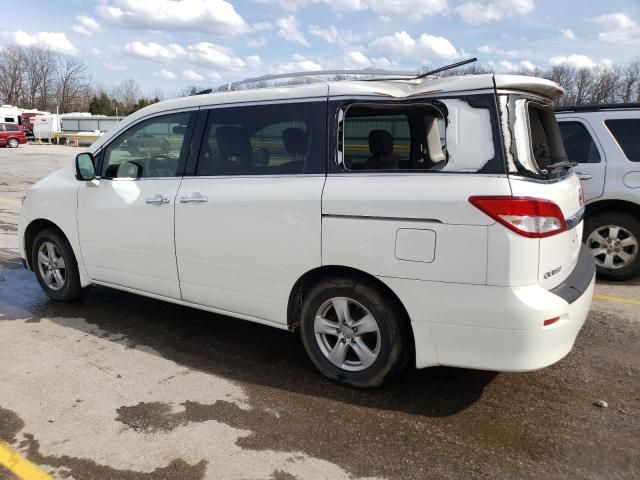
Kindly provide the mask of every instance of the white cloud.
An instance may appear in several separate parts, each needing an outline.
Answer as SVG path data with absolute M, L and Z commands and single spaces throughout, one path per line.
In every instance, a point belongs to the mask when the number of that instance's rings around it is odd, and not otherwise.
M 187 69 L 182 71 L 180 75 L 176 74 L 174 71 L 162 69 L 154 74 L 167 80 L 187 80 L 193 82 L 200 82 L 207 78 L 210 80 L 217 81 L 221 79 L 220 73 L 214 72 L 207 72 L 206 76 L 191 69 Z
M 107 0 L 98 7 L 99 14 L 112 23 L 131 28 L 144 28 L 154 30 L 172 30 L 197 31 L 216 35 L 229 36 L 237 35 L 247 31 L 251 28 L 236 11 L 232 4 L 224 0 Z
M 279 7 L 292 11 L 312 5 L 317 4 L 324 4 L 337 11 L 359 11 L 370 10 L 379 15 L 385 17 L 396 16 L 417 19 L 427 16 L 443 13 L 448 9 L 447 0 L 337 0 L 257 0 L 258 2 L 263 3 L 275 4 Z
M 576 40 L 576 37 L 574 33 L 571 29 L 561 29 L 561 39 L 566 40 Z
M 315 25 L 311 25 L 308 29 L 309 33 L 314 36 L 323 39 L 330 44 L 336 44 L 344 48 L 357 42 L 361 41 L 365 36 L 361 35 L 350 30 L 340 30 L 333 26 L 329 28 L 325 28 Z
M 351 51 L 344 54 L 344 57 L 337 59 L 337 63 L 331 62 L 331 66 L 336 68 L 351 69 L 382 68 L 388 68 L 392 64 L 386 57 L 367 57 L 363 52 L 357 51 Z
M 265 31 L 273 29 L 273 25 L 268 22 L 259 22 L 252 25 L 252 29 L 257 32 Z
M 55 52 L 70 55 L 75 55 L 79 52 L 74 45 L 69 41 L 64 32 L 40 32 L 33 34 L 29 34 L 23 31 L 17 31 L 13 33 L 13 40 L 15 44 L 24 47 L 36 47 L 47 48 Z
M 173 72 L 165 69 L 161 69 L 157 74 L 163 78 L 167 79 L 168 80 L 174 80 L 178 78 L 176 74 Z
M 283 63 L 277 65 L 275 69 L 275 73 L 287 73 L 301 71 L 313 71 L 322 70 L 322 66 L 306 57 L 299 55 L 294 55 L 291 62 Z
M 468 1 L 458 6 L 456 10 L 465 22 L 474 25 L 495 21 L 499 21 L 509 17 L 526 15 L 532 12 L 535 8 L 534 0 L 486 0 L 484 1 Z
M 182 72 L 182 77 L 187 80 L 196 81 L 198 82 L 203 80 L 204 76 L 191 69 L 187 69 Z
M 139 41 L 134 41 L 125 45 L 124 50 L 129 55 L 149 60 L 161 62 L 166 62 L 184 56 L 185 50 L 180 45 L 172 44 L 164 46 L 155 42 L 150 42 L 146 43 Z
M 530 72 L 535 71 L 537 67 L 530 61 L 525 60 L 518 62 L 513 62 L 506 60 L 500 60 L 497 65 L 493 62 L 489 62 L 496 70 L 506 72 L 519 72 L 523 71 Z
M 548 63 L 553 66 L 557 66 L 564 65 L 578 69 L 610 68 L 612 65 L 612 61 L 605 59 L 598 63 L 589 57 L 584 55 L 576 54 L 572 54 L 568 56 L 555 56 L 549 59 Z
M 505 50 L 493 47 L 489 45 L 483 45 L 477 48 L 477 52 L 484 54 L 496 54 L 504 57 L 513 58 L 519 57 L 523 54 L 516 50 Z
M 246 62 L 241 58 L 234 56 L 233 52 L 230 48 L 206 42 L 201 42 L 196 44 L 187 46 L 185 58 L 189 62 L 207 66 L 214 66 L 224 70 L 237 70 L 246 67 Z
M 259 38 L 251 39 L 246 43 L 247 47 L 252 48 L 261 48 L 267 45 L 268 41 L 269 40 L 265 37 L 257 37 Z
M 227 47 L 207 42 L 201 42 L 184 47 L 177 44 L 162 45 L 155 42 L 148 42 L 134 41 L 124 46 L 124 52 L 131 56 L 159 62 L 184 61 L 196 65 L 207 67 L 214 67 L 224 71 L 236 71 L 248 68 L 256 68 L 262 64 L 259 56 L 255 55 L 249 56 L 245 59 L 235 56 L 233 50 Z
M 97 21 L 92 17 L 87 15 L 79 15 L 75 17 L 75 23 L 72 28 L 75 32 L 87 36 L 91 36 L 100 31 L 101 31 L 101 28 Z
M 401 31 L 389 36 L 382 37 L 372 42 L 369 46 L 370 48 L 390 51 L 395 56 L 410 58 L 415 60 L 424 62 L 434 58 L 441 59 L 455 59 L 460 57 L 460 53 L 456 49 L 446 38 L 422 34 L 419 38 L 415 39 L 405 31 Z
M 606 30 L 598 35 L 598 39 L 607 43 L 623 43 L 627 44 L 640 42 L 640 25 L 628 16 L 622 13 L 613 13 L 595 18 L 595 21 L 601 25 Z
M 276 25 L 279 29 L 277 34 L 283 39 L 309 47 L 310 46 L 303 33 L 299 30 L 299 25 L 296 19 L 293 15 L 289 15 L 280 18 L 276 21 Z

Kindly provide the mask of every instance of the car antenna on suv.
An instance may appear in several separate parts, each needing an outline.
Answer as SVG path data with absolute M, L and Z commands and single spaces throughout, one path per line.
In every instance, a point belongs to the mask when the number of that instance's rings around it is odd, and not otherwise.
M 438 69 L 431 70 L 421 74 L 415 77 L 417 79 L 425 78 L 425 77 L 433 75 L 440 72 L 449 70 L 465 65 L 476 62 L 478 58 L 474 57 L 469 59 L 468 59 L 452 64 L 437 68 Z

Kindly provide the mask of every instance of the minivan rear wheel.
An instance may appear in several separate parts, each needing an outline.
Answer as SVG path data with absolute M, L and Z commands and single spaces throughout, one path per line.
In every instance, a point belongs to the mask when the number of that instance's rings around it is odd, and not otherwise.
M 587 219 L 584 232 L 585 243 L 594 256 L 599 277 L 608 280 L 621 281 L 631 279 L 640 273 L 640 221 L 632 216 L 625 213 L 615 212 L 602 212 Z
M 320 281 L 306 296 L 303 304 L 300 333 L 305 348 L 314 365 L 328 378 L 357 387 L 374 387 L 383 383 L 385 379 L 398 372 L 403 365 L 403 331 L 401 323 L 402 317 L 393 304 L 380 291 L 364 281 L 350 278 L 337 278 Z
M 64 236 L 54 229 L 47 228 L 37 234 L 33 243 L 31 257 L 32 268 L 41 287 L 50 298 L 60 301 L 72 301 L 80 297 L 82 290 L 76 258 L 70 245 Z
M 8 144 L 10 148 L 18 148 L 19 144 L 19 142 L 16 138 L 12 138 L 8 140 Z

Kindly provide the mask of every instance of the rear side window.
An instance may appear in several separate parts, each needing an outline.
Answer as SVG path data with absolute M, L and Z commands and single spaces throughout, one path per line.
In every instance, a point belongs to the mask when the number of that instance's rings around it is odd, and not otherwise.
M 201 146 L 196 172 L 200 176 L 287 175 L 309 173 L 321 173 L 325 170 L 326 132 L 326 102 L 300 102 L 296 103 L 218 108 L 210 110 Z
M 500 149 L 494 147 L 499 143 L 495 106 L 492 97 L 479 95 L 474 97 L 446 98 L 395 104 L 389 102 L 355 103 L 345 105 L 338 111 L 337 162 L 342 171 L 389 172 L 405 171 L 422 172 L 456 172 L 505 173 Z
M 374 114 L 368 115 L 366 110 L 357 115 L 348 115 L 344 125 L 344 145 L 345 167 L 350 170 L 379 170 L 409 168 L 411 167 L 410 149 L 411 137 L 408 115 L 378 115 Z
M 19 127 L 15 126 L 17 125 L 10 124 L 6 124 L 5 126 L 5 130 L 8 131 L 19 131 Z
M 579 163 L 599 163 L 601 160 L 600 154 L 594 140 L 588 130 L 582 123 L 568 121 L 566 122 L 559 122 L 559 126 L 562 137 L 565 150 L 568 160 Z
M 616 119 L 614 120 L 606 120 L 605 124 L 614 137 L 620 147 L 629 161 L 640 162 L 640 119 Z

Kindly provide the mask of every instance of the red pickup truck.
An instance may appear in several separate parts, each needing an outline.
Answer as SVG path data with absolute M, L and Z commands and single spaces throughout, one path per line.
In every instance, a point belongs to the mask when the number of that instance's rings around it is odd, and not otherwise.
M 0 146 L 8 146 L 12 148 L 17 148 L 21 144 L 25 144 L 27 140 L 24 132 L 18 125 L 10 123 L 0 123 Z

